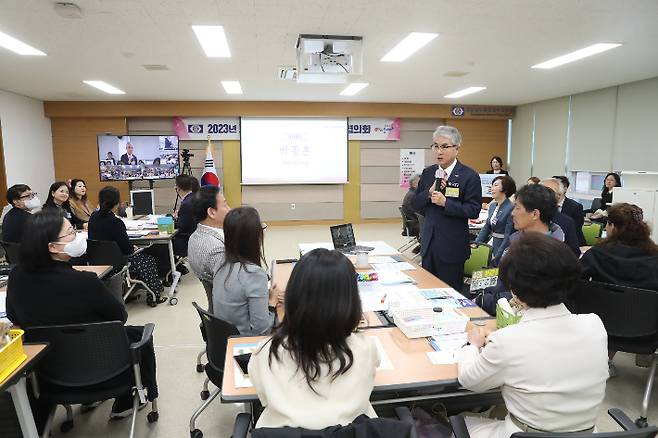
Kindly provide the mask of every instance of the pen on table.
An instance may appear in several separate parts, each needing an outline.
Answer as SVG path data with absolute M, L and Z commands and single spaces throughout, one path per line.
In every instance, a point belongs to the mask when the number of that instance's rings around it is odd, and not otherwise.
M 382 305 L 384 303 L 387 296 L 387 293 L 386 293 L 382 296 L 381 301 Z

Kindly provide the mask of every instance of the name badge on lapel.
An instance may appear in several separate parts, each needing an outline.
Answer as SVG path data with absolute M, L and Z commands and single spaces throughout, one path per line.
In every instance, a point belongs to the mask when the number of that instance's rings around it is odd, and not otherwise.
M 459 196 L 459 188 L 457 187 L 447 187 L 446 190 L 445 196 L 447 197 L 451 197 L 458 198 Z

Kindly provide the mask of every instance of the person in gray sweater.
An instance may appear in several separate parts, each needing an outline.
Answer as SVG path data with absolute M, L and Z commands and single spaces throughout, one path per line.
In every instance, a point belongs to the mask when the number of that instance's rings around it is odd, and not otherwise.
M 236 326 L 241 335 L 261 335 L 269 333 L 275 322 L 277 299 L 280 292 L 275 284 L 268 290 L 268 274 L 262 266 L 266 264 L 263 257 L 263 230 L 258 212 L 253 207 L 239 207 L 229 211 L 224 220 L 224 228 L 225 258 L 215 273 L 213 281 L 213 306 L 215 316 Z

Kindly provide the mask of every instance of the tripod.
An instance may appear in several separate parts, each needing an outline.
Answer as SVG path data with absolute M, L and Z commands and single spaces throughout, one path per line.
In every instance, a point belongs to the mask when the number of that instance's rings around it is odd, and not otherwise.
M 185 156 L 187 155 L 183 155 L 183 166 L 180 174 L 183 175 L 193 176 L 191 167 L 190 162 L 190 156 L 192 155 Z M 178 197 L 177 195 L 174 206 L 172 211 L 176 211 L 178 203 Z

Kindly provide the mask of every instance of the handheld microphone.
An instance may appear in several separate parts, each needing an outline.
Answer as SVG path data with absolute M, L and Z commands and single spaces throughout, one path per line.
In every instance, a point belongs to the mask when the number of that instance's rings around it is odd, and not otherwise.
M 445 194 L 445 186 L 442 185 L 443 180 L 441 177 L 442 172 L 440 168 L 436 168 L 438 169 L 435 172 L 435 190 L 441 192 L 439 193 Z

